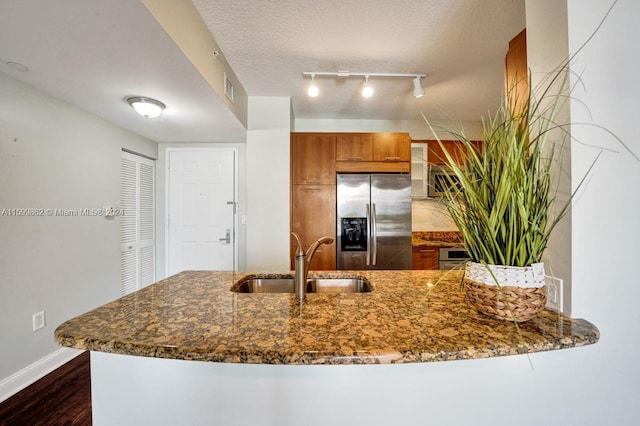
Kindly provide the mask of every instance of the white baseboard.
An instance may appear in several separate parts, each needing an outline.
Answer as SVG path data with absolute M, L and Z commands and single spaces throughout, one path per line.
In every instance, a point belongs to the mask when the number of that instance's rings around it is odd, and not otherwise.
M 0 402 L 2 402 L 64 364 L 82 353 L 83 351 L 70 348 L 61 348 L 46 356 L 4 379 L 0 381 Z

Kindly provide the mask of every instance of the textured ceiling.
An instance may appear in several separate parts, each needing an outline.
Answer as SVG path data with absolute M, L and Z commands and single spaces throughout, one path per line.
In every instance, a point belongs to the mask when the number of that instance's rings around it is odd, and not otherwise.
M 243 142 L 246 138 L 246 131 L 142 4 L 136 0 L 59 0 L 53 1 L 31 0 L 0 0 L 0 71 L 80 108 L 157 142 Z M 124 102 L 124 98 L 133 95 L 153 97 L 167 104 L 166 112 L 158 119 L 145 119 L 137 114 Z M 19 62 L 30 69 L 26 72 L 16 71 L 6 66 L 7 61 Z
M 435 120 L 443 115 L 464 121 L 475 121 L 499 103 L 503 84 L 503 61 L 508 41 L 525 27 L 524 0 L 323 0 L 193 0 L 248 96 L 291 96 L 295 118 L 418 119 L 421 112 Z M 242 142 L 247 132 L 139 0 L 0 0 L 0 71 L 80 108 L 158 142 Z M 307 81 L 301 74 L 305 71 L 336 71 L 345 69 L 354 72 L 403 73 L 428 73 L 423 83 L 427 95 L 417 100 L 411 96 L 411 79 L 371 79 L 377 93 L 366 101 L 359 95 L 360 79 L 317 79 L 322 93 L 315 100 L 306 96 Z M 123 99 L 131 95 L 156 97 L 167 105 L 166 113 L 158 119 L 146 120 L 134 114 Z M 5 65 L 9 60 L 27 65 L 29 72 L 19 72 Z
M 295 118 L 419 119 L 421 111 L 427 115 L 450 116 L 458 120 L 476 120 L 499 103 L 503 86 L 503 64 L 508 42 L 525 27 L 524 0 L 361 0 L 349 1 L 327 0 L 322 1 L 304 0 L 193 0 L 227 59 L 250 96 L 291 96 Z M 379 73 L 425 73 L 429 76 L 422 81 L 427 95 L 417 100 L 411 95 L 412 83 L 410 79 L 370 79 L 376 91 L 373 98 L 365 99 L 358 94 L 362 79 L 316 78 L 322 94 L 316 98 L 308 98 L 305 90 L 309 80 L 301 75 L 305 71 L 327 71 L 334 72 L 339 70 Z

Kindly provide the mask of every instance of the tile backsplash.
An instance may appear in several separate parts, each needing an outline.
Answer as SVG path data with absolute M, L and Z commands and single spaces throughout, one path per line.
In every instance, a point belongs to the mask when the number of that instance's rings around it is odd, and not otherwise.
M 412 231 L 458 231 L 446 208 L 442 199 L 436 198 L 430 199 L 422 199 L 412 200 Z

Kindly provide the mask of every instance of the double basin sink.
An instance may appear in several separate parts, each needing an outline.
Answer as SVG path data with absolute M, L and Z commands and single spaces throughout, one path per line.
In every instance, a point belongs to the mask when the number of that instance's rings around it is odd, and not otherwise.
M 361 277 L 343 277 L 338 278 L 309 278 L 307 282 L 306 293 L 364 293 L 372 291 L 372 287 L 369 281 Z M 241 279 L 232 286 L 230 290 L 233 292 L 244 293 L 294 293 L 294 277 L 251 277 L 249 276 Z

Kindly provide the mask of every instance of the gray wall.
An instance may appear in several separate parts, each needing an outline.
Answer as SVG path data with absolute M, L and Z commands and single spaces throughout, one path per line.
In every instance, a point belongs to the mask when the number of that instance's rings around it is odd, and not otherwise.
M 8 216 L 6 211 L 0 218 L 0 338 L 3 349 L 0 355 L 0 380 L 18 371 L 58 349 L 53 337 L 54 330 L 63 321 L 119 297 L 120 272 L 119 267 L 119 219 L 106 219 L 102 217 L 64 217 L 60 216 L 26 217 Z M 156 158 L 157 144 L 126 131 L 90 114 L 33 89 L 0 72 L 0 209 L 22 208 L 63 209 L 97 208 L 119 204 L 120 154 L 123 147 Z M 46 328 L 32 332 L 32 314 L 46 310 Z

